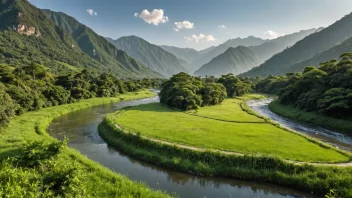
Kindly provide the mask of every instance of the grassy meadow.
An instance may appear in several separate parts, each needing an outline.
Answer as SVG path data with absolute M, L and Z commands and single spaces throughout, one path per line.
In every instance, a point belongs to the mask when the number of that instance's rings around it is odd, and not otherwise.
M 115 113 L 113 120 L 124 129 L 149 137 L 190 146 L 201 148 L 237 152 L 247 154 L 254 154 L 270 156 L 275 156 L 284 159 L 307 162 L 346 162 L 350 160 L 350 157 L 343 154 L 334 149 L 325 147 L 315 143 L 302 136 L 288 132 L 258 117 L 249 114 L 242 110 L 239 105 L 244 100 L 238 99 L 226 99 L 223 104 L 209 107 L 201 108 L 197 111 L 192 113 L 190 112 L 186 113 L 174 110 L 158 103 L 142 105 L 121 110 Z M 200 116 L 205 116 L 210 118 L 198 117 Z M 247 123 L 251 121 L 259 123 Z M 235 122 L 230 121 L 239 121 L 239 123 Z
M 140 91 L 142 92 L 129 93 L 119 96 L 119 98 L 98 98 L 83 100 L 77 103 L 58 106 L 42 109 L 38 111 L 25 113 L 12 119 L 9 125 L 4 132 L 0 133 L 0 162 L 8 158 L 18 156 L 21 152 L 22 147 L 26 146 L 26 142 L 35 141 L 43 141 L 47 143 L 57 142 L 57 140 L 48 135 L 46 130 L 50 123 L 53 119 L 67 113 L 85 108 L 92 107 L 92 106 L 125 100 L 130 100 L 142 98 L 151 97 L 156 94 L 148 91 Z M 84 195 L 78 197 L 168 197 L 169 195 L 159 191 L 154 191 L 148 188 L 144 185 L 130 180 L 126 177 L 115 173 L 97 163 L 90 160 L 73 149 L 66 147 L 57 157 L 54 162 L 48 163 L 55 163 L 56 170 L 61 167 L 63 170 L 57 170 L 59 175 L 63 174 L 64 169 L 72 168 L 76 169 L 76 165 L 80 167 L 84 176 L 75 178 L 74 181 L 81 180 L 82 184 L 79 188 L 84 188 Z M 8 165 L 0 163 L 0 178 L 4 178 L 0 183 L 0 198 L 5 193 L 9 196 L 10 194 L 17 197 L 32 197 L 39 196 L 37 187 L 35 192 L 31 187 L 38 185 L 43 181 L 45 186 L 45 179 L 40 169 L 7 167 Z M 7 185 L 13 186 L 7 189 Z M 54 197 L 59 195 L 50 195 Z M 6 178 L 10 181 L 5 181 Z

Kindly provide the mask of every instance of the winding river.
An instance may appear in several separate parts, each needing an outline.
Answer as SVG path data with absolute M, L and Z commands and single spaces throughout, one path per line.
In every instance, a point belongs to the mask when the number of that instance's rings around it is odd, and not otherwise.
M 257 197 L 264 198 L 293 198 L 314 197 L 314 196 L 290 189 L 274 185 L 261 183 L 224 178 L 212 177 L 200 177 L 188 174 L 181 173 L 154 166 L 127 156 L 111 147 L 110 148 L 98 134 L 97 127 L 106 115 L 124 107 L 155 102 L 159 101 L 158 97 L 153 98 L 122 102 L 114 104 L 104 105 L 82 110 L 65 115 L 53 121 L 48 129 L 49 133 L 58 139 L 63 139 L 64 135 L 69 138 L 69 146 L 79 151 L 93 160 L 98 162 L 116 172 L 124 175 L 133 180 L 142 182 L 154 189 L 158 189 L 182 197 L 198 198 L 211 197 L 217 198 L 224 197 L 249 198 Z M 263 102 L 259 103 L 249 102 L 250 106 L 259 113 L 263 113 L 264 106 L 268 104 Z

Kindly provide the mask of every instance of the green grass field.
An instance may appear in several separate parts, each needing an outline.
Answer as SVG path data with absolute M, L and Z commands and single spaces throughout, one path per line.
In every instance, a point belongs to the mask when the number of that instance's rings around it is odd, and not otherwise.
M 222 105 L 203 108 L 201 108 L 196 112 L 190 112 L 186 113 L 173 110 L 158 103 L 144 105 L 133 107 L 119 111 L 115 114 L 114 121 L 126 130 L 137 133 L 149 137 L 201 148 L 238 152 L 246 154 L 259 154 L 269 156 L 274 156 L 285 159 L 308 162 L 345 162 L 350 160 L 350 157 L 343 154 L 334 149 L 325 147 L 313 142 L 302 136 L 288 132 L 262 120 L 263 119 L 248 114 L 239 108 L 239 104 L 244 100 L 234 99 L 226 99 Z M 236 123 L 228 122 L 195 116 L 189 113 L 196 113 L 197 115 L 226 120 L 231 121 L 260 121 L 263 123 Z
M 247 99 L 263 98 L 263 96 L 259 95 L 251 95 L 249 96 L 245 96 L 248 98 L 229 98 L 223 101 L 221 104 L 213 106 L 209 106 L 203 107 L 198 110 L 196 110 L 188 111 L 189 114 L 209 118 L 226 121 L 235 122 L 258 122 L 262 123 L 266 121 L 254 115 L 251 115 L 242 110 L 240 104 L 245 101 L 242 100 Z
M 328 128 L 337 130 L 348 134 L 352 134 L 352 120 L 344 120 L 317 114 L 318 113 L 312 112 L 307 112 L 303 110 L 296 108 L 292 105 L 286 105 L 280 104 L 278 100 L 276 100 L 269 104 L 269 109 L 279 115 L 292 119 L 304 122 L 312 123 L 313 124 Z
M 46 129 L 53 119 L 67 113 L 89 107 L 102 104 L 121 101 L 121 99 L 128 100 L 150 97 L 154 96 L 155 94 L 148 91 L 142 91 L 137 93 L 129 93 L 119 96 L 119 98 L 99 98 L 84 100 L 77 103 L 58 106 L 42 109 L 38 111 L 25 113 L 12 119 L 8 127 L 0 135 L 0 161 L 1 161 L 9 157 L 14 157 L 19 153 L 19 149 L 24 145 L 26 141 L 44 141 L 49 143 L 52 142 L 57 141 L 46 133 Z M 168 197 L 168 195 L 159 191 L 154 191 L 148 188 L 144 185 L 130 180 L 126 177 L 115 173 L 97 163 L 90 160 L 73 149 L 66 148 L 62 154 L 61 153 L 56 163 L 60 166 L 65 167 L 67 164 L 75 161 L 84 167 L 84 172 L 86 175 L 83 183 L 86 189 L 86 196 L 89 197 Z M 33 181 L 41 177 L 34 169 Z M 1 193 L 1 186 L 0 187 L 0 195 Z M 2 174 L 0 169 L 0 175 Z

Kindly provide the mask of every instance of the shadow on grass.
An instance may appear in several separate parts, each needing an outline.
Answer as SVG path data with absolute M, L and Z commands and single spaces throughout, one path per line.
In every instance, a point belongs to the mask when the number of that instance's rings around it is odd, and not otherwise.
M 19 155 L 20 154 L 22 150 L 19 148 L 11 148 L 13 149 L 6 150 L 2 152 L 0 152 L 0 162 L 9 158 L 12 158 Z

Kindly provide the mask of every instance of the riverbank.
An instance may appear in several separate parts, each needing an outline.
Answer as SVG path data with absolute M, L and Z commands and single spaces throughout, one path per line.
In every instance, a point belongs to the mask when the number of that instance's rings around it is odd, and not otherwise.
M 319 195 L 323 195 L 327 193 L 332 189 L 336 189 L 340 196 L 345 197 L 352 196 L 352 180 L 349 176 L 352 172 L 352 167 L 331 167 L 315 166 L 289 163 L 285 161 L 275 157 L 248 155 L 241 156 L 237 155 L 229 155 L 222 152 L 215 152 L 211 150 L 194 150 L 166 144 L 149 140 L 143 137 L 144 133 L 126 133 L 116 126 L 116 120 L 113 113 L 105 118 L 104 122 L 99 127 L 99 133 L 108 143 L 123 152 L 127 154 L 156 165 L 174 170 L 198 175 L 209 176 L 219 176 L 272 183 L 294 188 Z M 210 115 L 203 111 L 199 113 L 208 117 L 214 117 L 214 115 Z M 187 140 L 187 135 L 183 137 Z M 152 112 L 146 111 L 150 114 Z M 233 119 L 228 121 L 234 121 Z
M 294 107 L 294 106 L 290 105 L 286 105 L 280 104 L 278 100 L 275 100 L 268 105 L 268 106 L 271 111 L 281 116 L 300 121 L 309 123 L 323 127 L 329 129 L 340 131 L 347 134 L 352 135 L 352 120 L 346 120 L 338 119 L 317 114 L 313 112 L 307 112 L 303 110 Z
M 42 109 L 38 111 L 26 113 L 20 116 L 14 117 L 10 122 L 9 126 L 0 135 L 0 160 L 2 161 L 8 157 L 13 158 L 19 155 L 23 146 L 29 141 L 37 141 L 49 144 L 58 141 L 47 134 L 46 129 L 52 120 L 65 114 L 85 108 L 125 100 L 131 100 L 155 96 L 157 94 L 147 91 L 123 94 L 117 98 L 98 98 L 83 100 L 77 103 L 58 106 Z M 73 163 L 77 163 L 85 174 L 82 185 L 85 187 L 85 193 L 83 197 L 136 197 L 140 196 L 147 197 L 168 197 L 168 195 L 159 191 L 154 191 L 139 183 L 131 181 L 127 177 L 119 175 L 97 163 L 90 160 L 76 151 L 66 147 L 58 157 L 55 162 L 57 167 L 66 167 Z M 34 182 L 45 179 L 38 171 L 34 169 L 29 170 L 30 179 Z M 0 190 L 6 188 L 6 183 L 1 183 Z M 26 186 L 22 186 L 23 190 L 28 190 L 27 195 L 31 193 Z M 6 176 L 8 173 L 0 171 L 0 176 Z

